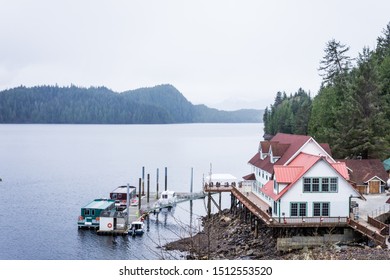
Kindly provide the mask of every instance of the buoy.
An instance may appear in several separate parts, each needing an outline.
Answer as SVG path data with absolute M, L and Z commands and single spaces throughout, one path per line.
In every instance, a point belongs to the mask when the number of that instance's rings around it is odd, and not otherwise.
M 112 224 L 110 223 L 108 223 L 107 226 L 108 228 L 112 228 Z

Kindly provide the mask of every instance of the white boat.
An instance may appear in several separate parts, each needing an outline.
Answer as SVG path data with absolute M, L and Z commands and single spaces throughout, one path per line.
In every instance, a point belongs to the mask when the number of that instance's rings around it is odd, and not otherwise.
M 162 192 L 159 200 L 156 202 L 155 207 L 165 208 L 166 207 L 172 207 L 176 204 L 177 200 L 176 192 L 167 190 Z
M 136 196 L 132 198 L 130 202 L 130 206 L 138 206 L 139 202 L 137 201 L 139 200 L 138 196 Z
M 128 232 L 128 234 L 134 236 L 138 235 L 142 235 L 144 232 L 144 222 L 142 221 L 135 221 L 133 222 L 132 222 L 131 226 Z

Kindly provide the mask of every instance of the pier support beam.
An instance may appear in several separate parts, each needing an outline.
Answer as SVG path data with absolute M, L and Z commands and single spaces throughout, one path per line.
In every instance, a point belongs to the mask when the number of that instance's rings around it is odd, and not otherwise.
M 254 222 L 255 224 L 255 238 L 258 238 L 259 234 L 259 225 L 258 218 L 256 217 Z
M 222 194 L 223 193 L 219 192 L 219 206 L 218 206 L 220 214 L 222 211 L 221 201 L 222 199 L 221 198 Z
M 211 197 L 212 199 L 211 194 L 209 191 L 208 195 L 207 208 L 208 214 L 208 218 L 211 218 Z

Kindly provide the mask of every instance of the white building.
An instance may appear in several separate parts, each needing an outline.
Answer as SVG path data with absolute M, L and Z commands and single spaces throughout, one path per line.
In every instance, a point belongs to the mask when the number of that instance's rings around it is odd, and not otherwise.
M 336 162 L 332 157 L 328 144 L 319 144 L 309 136 L 284 134 L 279 133 L 269 141 L 261 141 L 258 153 L 248 162 L 252 167 L 253 173 L 243 178 L 252 181 L 252 191 L 269 205 L 269 214 L 278 219 L 312 217 L 320 219 L 324 217 L 348 217 L 350 210 L 350 196 L 360 196 L 349 182 L 349 176 L 345 163 Z

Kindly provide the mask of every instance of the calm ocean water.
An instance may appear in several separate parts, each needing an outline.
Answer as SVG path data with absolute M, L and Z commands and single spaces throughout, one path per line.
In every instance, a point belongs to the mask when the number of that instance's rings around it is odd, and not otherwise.
M 168 167 L 168 188 L 178 191 L 189 191 L 191 168 L 194 167 L 194 191 L 200 191 L 203 174 L 207 175 L 212 164 L 213 173 L 230 173 L 238 177 L 245 175 L 250 172 L 247 162 L 258 148 L 258 143 L 263 133 L 262 124 L 182 124 L 178 125 L 0 125 L 0 213 L 0 259 L 22 260 L 131 259 L 145 259 L 178 258 L 160 250 L 158 247 L 188 234 L 188 226 L 191 222 L 194 227 L 199 227 L 199 218 L 205 214 L 204 200 L 194 201 L 192 211 L 188 202 L 177 205 L 173 212 L 160 214 L 158 218 L 152 215 L 149 222 L 149 231 L 137 238 L 127 237 L 98 236 L 94 231 L 77 229 L 77 219 L 81 207 L 95 198 L 108 197 L 110 191 L 119 186 L 129 183 L 137 186 L 144 165 L 151 178 L 151 189 L 155 191 L 156 181 L 156 169 L 160 170 L 160 191 L 164 184 L 164 168 Z

